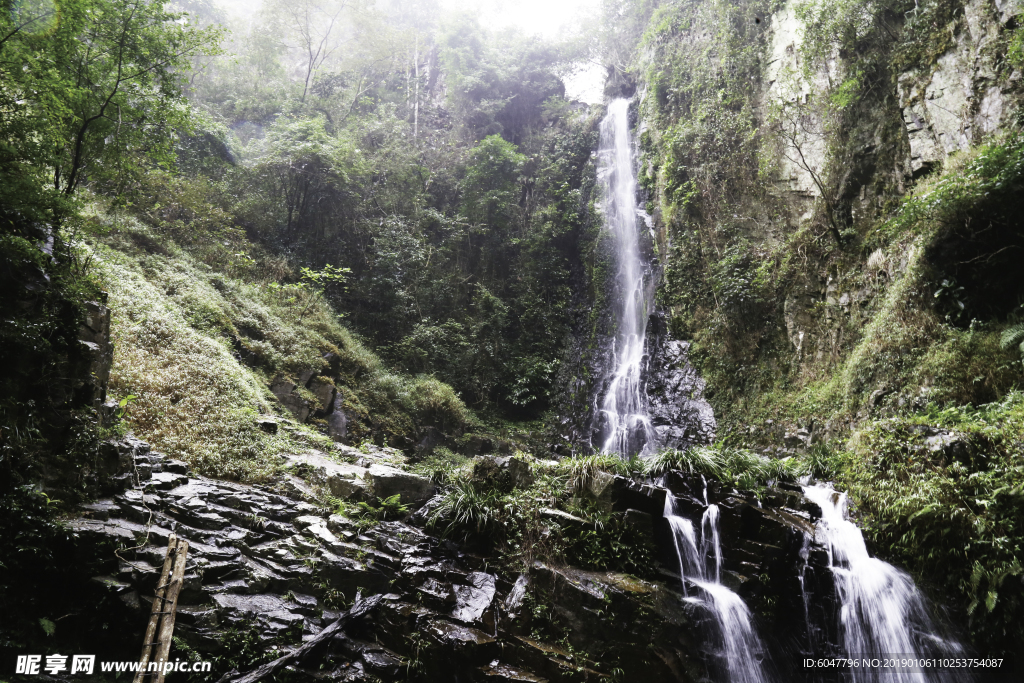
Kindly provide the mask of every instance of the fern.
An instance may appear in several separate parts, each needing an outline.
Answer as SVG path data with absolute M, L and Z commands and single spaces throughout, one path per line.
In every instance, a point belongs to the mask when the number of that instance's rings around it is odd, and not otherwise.
M 1018 323 L 1009 327 L 1002 332 L 1001 339 L 1001 347 L 1005 350 L 1017 345 L 1020 352 L 1024 355 L 1024 323 Z

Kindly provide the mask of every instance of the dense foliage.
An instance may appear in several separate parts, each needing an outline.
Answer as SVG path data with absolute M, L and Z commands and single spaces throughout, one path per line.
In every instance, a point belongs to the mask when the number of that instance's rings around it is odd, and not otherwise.
M 245 34 L 232 37 L 237 59 L 216 61 L 194 82 L 195 101 L 209 117 L 204 135 L 218 140 L 223 150 L 174 180 L 151 177 L 137 187 L 137 204 L 165 230 L 173 215 L 191 221 L 191 241 L 207 226 L 166 203 L 160 190 L 170 182 L 177 192 L 204 193 L 211 204 L 226 212 L 216 229 L 244 228 L 246 237 L 273 252 L 286 254 L 293 265 L 319 269 L 329 266 L 349 269 L 344 287 L 327 287 L 327 296 L 386 361 L 410 373 L 429 373 L 452 385 L 470 406 L 512 417 L 537 417 L 551 405 L 551 389 L 569 327 L 570 281 L 580 261 L 592 173 L 593 120 L 566 103 L 557 70 L 562 58 L 556 46 L 514 34 L 492 35 L 466 15 L 436 22 L 437 7 L 427 1 L 416 6 L 373 9 L 357 14 L 324 3 L 323 11 L 338 12 L 336 30 L 346 34 L 346 49 L 332 34 L 324 37 L 334 56 L 317 63 L 307 86 L 283 77 L 284 65 L 306 33 L 285 6 L 269 5 Z M 244 92 L 254 71 L 276 78 L 273 90 Z M 287 37 L 272 50 L 263 39 L 273 28 Z

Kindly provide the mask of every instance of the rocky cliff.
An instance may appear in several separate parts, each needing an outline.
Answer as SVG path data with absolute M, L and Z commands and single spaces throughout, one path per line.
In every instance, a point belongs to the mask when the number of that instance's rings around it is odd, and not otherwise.
M 641 177 L 655 221 L 664 279 L 659 295 L 672 335 L 689 343 L 688 356 L 705 383 L 722 437 L 776 456 L 804 454 L 850 489 L 878 553 L 909 566 L 987 647 L 1007 648 L 1024 588 L 1017 577 L 1012 551 L 994 550 L 996 528 L 1011 530 L 1011 547 L 1020 548 L 1020 530 L 1001 491 L 1020 490 L 1019 434 L 1015 419 L 1022 376 L 1016 331 L 1023 315 L 1024 289 L 1018 270 L 1022 189 L 1020 5 L 995 2 L 736 2 L 682 3 L 635 9 L 632 61 L 617 77 L 634 81 L 640 108 Z M 940 433 L 973 446 L 959 458 L 925 441 Z M 994 597 L 983 614 L 974 611 L 990 588 Z M 949 572 L 936 572 L 934 557 L 948 561 Z M 923 464 L 914 453 L 931 453 Z

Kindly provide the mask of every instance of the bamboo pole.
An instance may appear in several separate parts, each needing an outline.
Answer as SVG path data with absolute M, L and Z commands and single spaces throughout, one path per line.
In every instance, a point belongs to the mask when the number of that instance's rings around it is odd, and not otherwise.
M 175 556 L 175 550 L 178 541 L 176 535 L 172 533 L 169 538 L 168 548 L 161 574 L 158 581 L 154 599 L 152 603 L 151 613 L 145 634 L 141 656 L 139 661 L 140 665 L 135 677 L 133 683 L 141 683 L 150 659 L 153 648 L 154 638 L 160 617 L 164 610 L 165 596 L 168 585 L 168 581 Z
M 182 587 L 189 544 L 186 540 L 180 538 L 175 551 L 175 561 L 172 576 L 167 589 L 167 593 L 164 601 L 165 605 L 158 633 L 157 641 L 159 649 L 155 660 L 161 664 L 161 668 L 151 680 L 155 683 L 163 683 L 165 676 L 165 671 L 162 665 L 168 660 L 174 626 L 177 601 Z

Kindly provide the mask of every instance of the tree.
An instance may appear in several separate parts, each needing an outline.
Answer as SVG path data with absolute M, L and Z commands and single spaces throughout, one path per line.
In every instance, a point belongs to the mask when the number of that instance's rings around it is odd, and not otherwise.
M 838 202 L 838 190 L 824 178 L 825 171 L 816 167 L 806 156 L 804 150 L 811 138 L 824 139 L 826 133 L 814 129 L 814 124 L 822 125 L 819 120 L 823 116 L 801 110 L 798 106 L 782 101 L 776 108 L 775 130 L 780 140 L 780 151 L 785 158 L 808 174 L 817 189 L 825 207 L 824 211 L 828 229 L 837 245 L 843 245 L 842 234 L 837 219 L 839 209 Z
M 13 174 L 45 172 L 54 191 L 70 197 L 87 176 L 112 179 L 136 169 L 142 160 L 167 163 L 172 161 L 172 144 L 177 131 L 191 128 L 190 110 L 182 94 L 193 55 L 216 52 L 220 29 L 194 29 L 184 13 L 168 11 L 160 0 L 67 0 L 56 14 L 52 3 L 40 0 L 7 4 L 12 7 L 0 15 L 0 126 L 5 170 Z
M 302 54 L 303 63 L 303 89 L 300 101 L 304 103 L 317 74 L 327 60 L 338 47 L 336 39 L 332 42 L 332 35 L 337 27 L 339 18 L 348 3 L 314 0 L 284 0 L 276 3 L 276 11 L 284 16 L 287 26 L 297 43 L 294 47 Z

